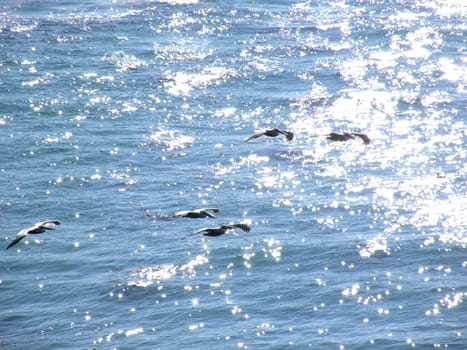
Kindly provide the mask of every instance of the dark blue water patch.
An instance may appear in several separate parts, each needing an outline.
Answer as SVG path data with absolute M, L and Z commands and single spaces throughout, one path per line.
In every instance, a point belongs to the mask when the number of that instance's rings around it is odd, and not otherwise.
M 383 349 L 395 346 L 459 346 L 464 338 L 459 333 L 464 320 L 461 305 L 463 296 L 462 221 L 454 211 L 463 208 L 462 134 L 453 133 L 453 140 L 446 140 L 451 122 L 462 130 L 462 75 L 453 80 L 442 61 L 455 71 L 461 62 L 456 52 L 462 32 L 454 7 L 442 8 L 451 12 L 450 21 L 436 9 L 413 4 L 404 7 L 355 3 L 345 7 L 324 3 L 213 6 L 206 3 L 177 4 L 156 2 L 105 5 L 90 1 L 75 7 L 70 3 L 45 3 L 42 11 L 32 11 L 35 5 L 27 3 L 20 8 L 4 5 L 11 15 L 1 24 L 4 56 L 0 63 L 3 86 L 0 140 L 4 141 L 0 186 L 5 197 L 0 200 L 5 247 L 20 229 L 51 216 L 63 222 L 57 230 L 23 240 L 16 249 L 3 252 L 2 274 L 5 345 L 21 347 L 48 346 L 63 348 L 137 347 L 192 348 L 202 347 L 334 347 Z M 347 126 L 371 132 L 373 147 L 320 143 L 306 144 L 307 126 L 300 123 L 313 116 L 308 123 L 315 127 Z M 295 143 L 266 139 L 246 144 L 242 142 L 256 127 L 276 126 L 297 128 Z M 214 237 L 186 236 L 201 227 L 236 221 L 248 221 L 253 230 Z M 166 220 L 162 214 L 212 205 L 221 209 L 214 220 Z M 177 266 L 176 273 L 165 279 L 156 275 L 133 276 L 135 270 L 158 266 Z M 418 46 L 410 40 L 416 33 L 429 57 L 411 55 Z M 325 99 L 313 101 L 315 86 L 325 87 Z M 361 88 L 393 96 L 380 100 L 377 94 L 366 97 Z M 388 101 L 401 101 L 392 109 L 377 111 Z M 442 183 L 430 180 L 440 170 L 447 176 Z M 452 210 L 433 210 L 455 200 Z M 405 142 L 418 156 L 397 147 Z M 192 262 L 191 273 L 178 269 Z M 212 70 L 225 72 L 206 80 Z M 177 95 L 171 87 L 188 89 Z M 412 142 L 421 142 L 430 147 L 418 147 Z

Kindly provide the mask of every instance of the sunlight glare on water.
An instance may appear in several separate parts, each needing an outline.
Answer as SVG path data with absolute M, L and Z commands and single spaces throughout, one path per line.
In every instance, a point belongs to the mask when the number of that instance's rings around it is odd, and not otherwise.
M 0 189 L 0 218 L 5 249 L 19 231 L 47 219 L 59 219 L 62 224 L 41 234 L 31 233 L 0 255 L 0 344 L 1 348 L 118 349 L 128 348 L 351 349 L 436 348 L 463 349 L 467 343 L 465 301 L 467 178 L 466 1 L 457 0 L 376 1 L 223 2 L 190 0 L 169 0 L 58 2 L 4 0 L 0 5 Z M 293 139 L 263 136 L 244 142 L 256 129 L 278 128 L 295 133 Z M 211 214 L 195 218 L 173 214 L 205 207 Z M 235 224 L 219 236 L 204 236 L 200 230 Z M 331 141 L 331 133 L 354 135 L 345 141 Z

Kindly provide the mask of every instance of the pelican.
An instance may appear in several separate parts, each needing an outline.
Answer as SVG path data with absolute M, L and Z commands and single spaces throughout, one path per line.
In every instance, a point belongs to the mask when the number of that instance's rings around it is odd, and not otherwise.
M 190 236 L 195 235 L 201 233 L 206 236 L 219 236 L 224 234 L 229 230 L 235 230 L 237 227 L 245 232 L 249 232 L 250 231 L 250 227 L 248 225 L 240 223 L 236 223 L 238 224 L 232 224 L 222 225 L 218 227 L 204 228 L 197 230 L 190 234 Z
M 178 211 L 171 216 L 175 217 L 179 217 L 198 218 L 207 218 L 205 217 L 215 218 L 215 216 L 210 212 L 216 213 L 220 212 L 218 208 L 198 208 L 200 209 L 196 209 L 189 211 Z
M 363 142 L 366 145 L 370 143 L 370 139 L 366 134 L 360 133 L 350 133 L 346 132 L 339 134 L 340 133 L 330 132 L 332 133 L 328 134 L 326 138 L 333 141 L 346 141 L 351 139 L 355 139 L 355 137 L 359 137 Z
M 244 140 L 244 142 L 247 142 L 253 139 L 259 138 L 260 137 L 264 135 L 264 136 L 275 137 L 279 135 L 279 134 L 283 134 L 286 138 L 287 141 L 291 141 L 293 139 L 294 135 L 292 132 L 278 129 L 279 128 L 275 128 L 271 129 L 260 129 L 255 131 L 254 134 Z
M 29 234 L 39 234 L 43 233 L 47 230 L 52 230 L 54 225 L 60 225 L 61 223 L 60 221 L 56 220 L 46 220 L 48 221 L 39 222 L 32 226 L 28 228 L 23 229 L 18 232 L 15 239 L 8 245 L 6 249 L 8 249 L 16 244 L 25 237 Z
M 311 136 L 313 138 L 322 136 L 326 136 L 326 139 L 333 141 L 339 141 L 341 142 L 351 140 L 356 138 L 354 137 L 357 137 L 361 139 L 365 145 L 368 145 L 371 141 L 369 137 L 365 134 L 361 133 L 349 132 L 345 132 L 341 133 L 331 132 L 331 133 L 323 135 L 319 135 Z

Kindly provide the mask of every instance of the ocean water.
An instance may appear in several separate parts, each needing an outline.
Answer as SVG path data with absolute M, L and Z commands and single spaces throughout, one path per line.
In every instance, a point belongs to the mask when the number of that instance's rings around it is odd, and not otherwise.
M 11 248 L 0 252 L 0 349 L 396 349 L 467 348 L 467 198 L 467 3 L 463 0 L 363 1 L 317 1 L 83 0 L 3 0 L 0 5 L 0 236 L 5 248 L 19 230 L 47 219 L 61 220 L 61 225 L 40 235 L 30 235 Z M 200 228 L 238 222 L 249 224 L 251 232 L 234 231 L 218 237 L 189 234 Z M 276 127 L 294 132 L 294 139 L 263 137 L 244 143 L 255 129 Z M 171 218 L 173 212 L 203 207 L 220 208 L 215 218 Z M 324 137 L 332 131 L 366 133 L 372 141 L 368 146 L 358 139 L 334 143 Z

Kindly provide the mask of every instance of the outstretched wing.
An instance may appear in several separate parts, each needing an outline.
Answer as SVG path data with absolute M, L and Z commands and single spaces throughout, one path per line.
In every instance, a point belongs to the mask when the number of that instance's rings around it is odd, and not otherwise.
M 23 235 L 17 236 L 7 247 L 6 249 L 8 249 L 13 246 L 15 245 L 27 235 L 25 234 Z
M 244 142 L 247 142 L 253 139 L 259 138 L 260 137 L 264 135 L 266 131 L 265 129 L 259 129 L 261 130 L 256 130 L 253 135 L 252 135 L 244 140 Z
M 208 232 L 206 231 L 210 228 L 202 228 L 200 229 L 195 231 L 189 234 L 188 236 L 192 236 L 203 232 Z
M 247 224 L 239 223 L 235 224 L 232 224 L 228 225 L 229 227 L 233 229 L 234 228 L 238 228 L 244 231 L 245 232 L 249 232 L 251 229 Z
M 212 218 L 213 218 L 217 217 L 209 212 L 210 211 L 205 210 L 202 212 L 206 215 L 205 216 Z
M 207 211 L 207 210 L 211 211 L 215 213 L 219 213 L 221 211 L 217 208 L 203 208 L 203 210 Z
M 210 211 L 214 213 L 218 213 L 219 211 L 219 209 L 217 208 L 200 208 L 202 209 L 197 209 L 194 211 L 201 213 L 202 213 L 206 216 L 211 217 L 209 218 L 214 218 L 217 217 L 209 212 Z
M 366 145 L 370 144 L 371 140 L 370 139 L 366 134 L 360 133 L 351 133 L 354 135 L 360 138 L 364 143 Z
M 59 225 L 62 223 L 58 220 L 48 220 L 40 222 L 39 222 L 35 224 L 35 227 L 42 227 L 46 229 L 52 229 L 50 228 L 52 227 L 48 226 L 52 224 L 54 226 Z
M 45 230 L 52 230 L 56 225 L 60 225 L 61 223 L 60 221 L 56 220 L 48 220 L 46 221 L 36 223 L 33 227 L 32 227 L 28 229 L 28 234 L 37 234 L 45 232 Z
M 172 217 L 181 217 L 185 216 L 190 212 L 188 211 L 179 211 L 175 212 L 173 215 L 172 213 Z
M 284 135 L 285 136 L 287 141 L 291 141 L 294 137 L 294 133 L 289 131 L 281 130 L 280 129 L 280 133 Z

